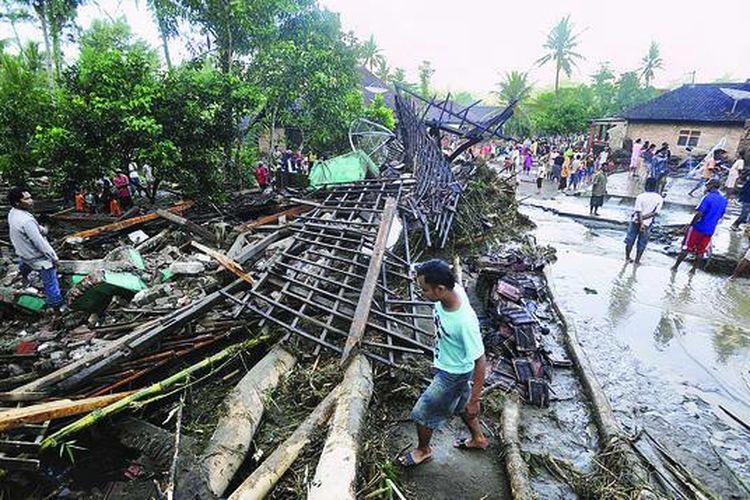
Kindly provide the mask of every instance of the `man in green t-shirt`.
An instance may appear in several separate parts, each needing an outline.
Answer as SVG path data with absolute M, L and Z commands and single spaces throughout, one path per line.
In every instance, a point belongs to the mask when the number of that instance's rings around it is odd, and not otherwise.
M 457 440 L 453 446 L 463 449 L 486 449 L 489 441 L 483 435 L 479 419 L 480 401 L 485 378 L 486 362 L 478 320 L 462 287 L 456 285 L 456 279 L 448 264 L 441 260 L 430 260 L 417 268 L 417 281 L 426 299 L 435 302 L 433 314 L 436 328 L 436 337 L 434 361 L 435 375 L 430 385 L 420 397 L 410 415 L 417 425 L 418 447 L 401 456 L 398 461 L 404 466 L 416 466 L 432 458 L 430 443 L 433 432 L 454 414 L 460 415 L 471 433 L 470 437 Z

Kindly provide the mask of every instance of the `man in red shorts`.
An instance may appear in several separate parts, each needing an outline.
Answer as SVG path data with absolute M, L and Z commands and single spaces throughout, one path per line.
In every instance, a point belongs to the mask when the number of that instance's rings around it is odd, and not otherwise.
M 727 205 L 727 200 L 719 191 L 720 183 L 716 178 L 707 182 L 705 195 L 696 209 L 696 213 L 687 229 L 682 248 L 671 271 L 676 271 L 689 252 L 696 255 L 690 272 L 694 273 L 698 266 L 709 245 L 717 225 L 725 213 Z

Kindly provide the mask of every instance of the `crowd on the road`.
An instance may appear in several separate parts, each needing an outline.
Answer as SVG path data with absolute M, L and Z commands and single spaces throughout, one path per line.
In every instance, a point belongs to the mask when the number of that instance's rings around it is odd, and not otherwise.
M 573 194 L 590 188 L 589 214 L 597 217 L 607 195 L 608 175 L 623 167 L 633 182 L 640 183 L 644 191 L 636 197 L 625 238 L 626 261 L 640 263 L 656 219 L 663 206 L 670 175 L 675 169 L 670 145 L 664 141 L 660 144 L 639 138 L 633 140 L 629 158 L 624 165 L 616 165 L 607 146 L 595 154 L 582 138 L 556 138 L 554 139 L 528 139 L 500 145 L 491 141 L 477 149 L 465 151 L 466 161 L 480 159 L 493 160 L 502 174 L 519 179 L 535 176 L 538 195 L 542 193 L 545 182 L 552 182 L 558 192 Z M 741 213 L 731 226 L 732 230 L 739 230 L 739 226 L 750 221 L 750 182 L 744 182 L 750 169 L 745 169 L 744 150 L 732 159 L 722 148 L 712 148 L 702 162 L 686 163 L 689 176 L 698 176 L 697 182 L 688 195 L 693 196 L 700 190 L 704 191 L 693 218 L 685 229 L 680 251 L 673 269 L 676 270 L 689 253 L 695 255 L 693 272 L 697 267 L 710 247 L 710 242 L 717 226 L 725 214 L 729 201 L 742 204 Z M 750 250 L 745 264 L 750 268 Z

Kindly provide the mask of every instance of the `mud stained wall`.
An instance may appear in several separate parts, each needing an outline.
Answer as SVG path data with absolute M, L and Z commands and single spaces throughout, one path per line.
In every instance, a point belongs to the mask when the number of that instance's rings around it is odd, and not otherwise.
M 684 147 L 677 146 L 680 130 L 696 130 L 702 132 L 696 149 L 703 153 L 715 145 L 722 137 L 726 137 L 726 144 L 724 148 L 732 158 L 737 155 L 740 140 L 746 132 L 743 124 L 729 125 L 717 125 L 701 123 L 673 122 L 664 123 L 642 122 L 629 122 L 627 126 L 627 138 L 634 140 L 638 138 L 656 143 L 657 147 L 663 142 L 667 142 L 673 153 L 679 156 L 687 156 Z

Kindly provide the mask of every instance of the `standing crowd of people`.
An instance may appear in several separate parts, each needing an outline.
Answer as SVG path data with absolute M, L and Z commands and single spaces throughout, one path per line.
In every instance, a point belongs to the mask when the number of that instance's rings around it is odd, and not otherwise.
M 74 179 L 69 179 L 62 187 L 64 204 L 74 206 L 77 213 L 106 214 L 119 218 L 126 211 L 133 207 L 135 198 L 144 196 L 153 189 L 154 179 L 152 168 L 145 162 L 140 169 L 135 162 L 130 162 L 127 173 L 122 171 L 110 176 L 105 175 L 96 180 L 91 186 L 81 186 Z

